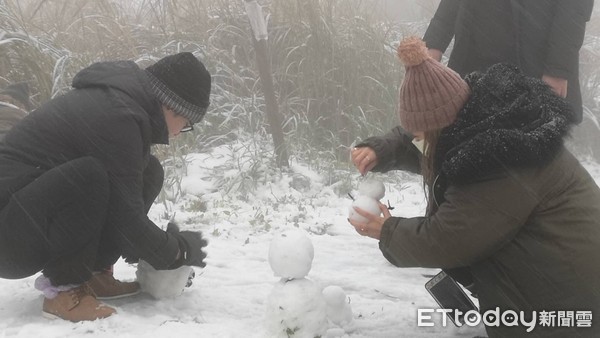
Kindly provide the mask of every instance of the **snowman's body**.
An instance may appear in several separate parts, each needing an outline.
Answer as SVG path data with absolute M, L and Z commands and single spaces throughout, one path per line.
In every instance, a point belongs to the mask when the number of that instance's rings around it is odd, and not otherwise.
M 385 196 L 385 187 L 382 182 L 373 179 L 369 179 L 361 182 L 358 188 L 358 194 L 349 209 L 349 220 L 365 223 L 369 220 L 358 213 L 354 208 L 357 207 L 371 214 L 380 215 L 381 211 L 379 207 L 379 201 Z
M 351 206 L 349 210 L 349 219 L 355 221 L 363 223 L 369 222 L 367 218 L 359 214 L 354 208 L 357 207 L 367 212 L 378 216 L 381 212 L 379 208 L 379 204 L 378 201 L 368 196 L 360 196 L 356 197 Z
M 321 336 L 326 332 L 328 327 L 327 316 L 327 308 L 319 287 L 313 282 L 305 278 L 288 280 L 282 279 L 276 283 L 268 298 L 266 315 L 267 323 L 267 330 L 270 337 L 289 337 L 310 338 Z

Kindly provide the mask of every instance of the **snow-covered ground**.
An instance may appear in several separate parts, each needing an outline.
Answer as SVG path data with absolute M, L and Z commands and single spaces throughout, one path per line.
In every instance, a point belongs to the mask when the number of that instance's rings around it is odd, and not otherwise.
M 164 202 L 155 204 L 150 213 L 152 219 L 161 226 L 166 226 L 165 214 L 175 212 L 175 219 L 183 229 L 201 230 L 209 239 L 207 266 L 203 269 L 197 268 L 193 285 L 177 298 L 156 300 L 146 294 L 107 302 L 118 309 L 118 314 L 104 320 L 80 323 L 44 319 L 41 315 L 42 294 L 32 286 L 36 276 L 20 280 L 0 280 L 0 337 L 269 337 L 265 330 L 265 318 L 267 299 L 278 281 L 270 267 L 268 259 L 269 246 L 274 236 L 295 226 L 306 231 L 314 247 L 314 261 L 307 278 L 321 288 L 331 285 L 341 286 L 349 298 L 354 317 L 353 324 L 346 329 L 346 337 L 472 337 L 485 334 L 483 327 L 442 327 L 440 317 L 434 327 L 417 327 L 417 309 L 438 307 L 423 286 L 429 278 L 424 276 L 438 273 L 435 269 L 399 269 L 388 263 L 381 254 L 375 240 L 358 235 L 347 221 L 350 200 L 344 193 L 344 180 L 350 189 L 357 186 L 360 177 L 356 171 L 347 171 L 345 179 L 333 184 L 330 173 L 323 173 L 293 161 L 289 172 L 272 174 L 265 171 L 249 178 L 256 187 L 239 195 L 241 181 L 231 179 L 249 172 L 244 168 L 225 170 L 228 161 L 237 156 L 233 147 L 220 147 L 207 154 L 193 154 L 188 157 L 188 172 L 181 183 L 186 194 L 176 203 Z M 390 175 L 371 175 L 383 181 L 387 191 L 384 199 L 394 206 L 393 215 L 414 216 L 423 214 L 423 195 L 420 180 L 415 176 L 397 173 Z M 119 260 L 115 267 L 116 278 L 131 280 L 135 278 L 136 267 Z M 600 183 L 600 166 L 590 162 L 585 166 Z M 228 189 L 236 184 L 237 189 Z

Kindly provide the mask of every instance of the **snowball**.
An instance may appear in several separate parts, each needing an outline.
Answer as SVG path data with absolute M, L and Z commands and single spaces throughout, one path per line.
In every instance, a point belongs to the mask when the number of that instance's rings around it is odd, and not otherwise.
M 325 302 L 329 305 L 334 306 L 340 308 L 346 303 L 346 295 L 343 289 L 338 286 L 332 285 L 324 288 L 322 292 L 324 297 Z
M 353 221 L 360 222 L 368 222 L 368 219 L 364 217 L 355 211 L 354 207 L 357 207 L 369 213 L 376 215 L 380 215 L 381 211 L 379 207 L 379 202 L 371 197 L 361 195 L 356 198 L 353 202 L 349 210 L 349 219 Z
M 345 330 L 341 328 L 335 327 L 336 328 L 332 328 L 328 329 L 325 335 L 325 338 L 331 338 L 348 337 Z
M 188 266 L 183 266 L 173 270 L 156 270 L 148 263 L 142 260 L 139 260 L 137 267 L 136 275 L 142 291 L 148 293 L 157 299 L 169 298 L 173 298 L 181 295 L 188 281 L 189 276 L 193 271 L 192 267 Z
M 303 278 L 286 281 L 282 280 L 276 284 L 268 298 L 265 319 L 267 332 L 269 337 L 279 337 L 286 338 L 290 337 L 299 338 L 311 338 L 324 335 L 328 328 L 326 305 L 320 290 L 312 281 Z
M 385 188 L 384 184 L 380 181 L 372 179 L 368 179 L 361 182 L 358 188 L 359 195 L 369 196 L 377 200 L 379 200 L 383 198 L 385 194 Z
M 325 302 L 327 305 L 327 315 L 329 320 L 335 325 L 343 327 L 351 323 L 353 319 L 353 315 L 349 301 L 343 289 L 338 286 L 333 285 L 325 288 L 322 292 Z
M 304 278 L 309 272 L 311 268 L 314 255 L 314 248 L 311 241 L 303 230 L 290 230 L 274 236 L 271 242 L 268 256 L 270 266 L 276 276 L 287 279 Z

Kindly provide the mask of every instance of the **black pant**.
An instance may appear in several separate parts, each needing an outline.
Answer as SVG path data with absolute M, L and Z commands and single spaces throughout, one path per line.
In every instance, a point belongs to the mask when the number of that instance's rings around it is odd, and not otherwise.
M 14 279 L 30 276 L 41 270 L 51 281 L 53 285 L 73 284 L 85 282 L 91 277 L 91 273 L 114 264 L 120 256 L 120 251 L 113 238 L 114 229 L 106 223 L 109 200 L 109 179 L 104 165 L 98 160 L 91 157 L 85 157 L 65 163 L 46 172 L 26 186 L 12 195 L 8 203 L 0 211 L 0 277 Z M 164 173 L 158 160 L 151 156 L 149 163 L 144 172 L 144 186 L 143 197 L 147 212 L 161 189 Z

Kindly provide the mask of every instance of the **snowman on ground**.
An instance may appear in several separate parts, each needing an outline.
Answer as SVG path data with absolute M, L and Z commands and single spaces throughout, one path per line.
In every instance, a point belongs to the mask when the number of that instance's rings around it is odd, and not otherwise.
M 303 230 L 295 229 L 277 235 L 273 238 L 269 250 L 269 263 L 276 276 L 282 278 L 275 284 L 267 302 L 266 321 L 269 337 L 297 337 L 302 338 L 325 337 L 331 338 L 344 336 L 345 330 L 352 321 L 353 316 L 348 299 L 342 288 L 338 286 L 329 286 L 322 290 L 306 277 L 311 269 L 314 253 L 314 248 L 311 241 Z
M 385 196 L 385 187 L 382 182 L 374 179 L 368 179 L 360 182 L 358 189 L 358 195 L 354 200 L 349 210 L 349 217 L 352 221 L 363 222 L 367 222 L 368 220 L 357 212 L 353 207 L 357 207 L 369 213 L 380 216 L 381 212 L 379 205 L 379 201 Z
M 279 337 L 310 338 L 324 336 L 328 328 L 326 304 L 320 289 L 315 283 L 306 278 L 311 268 L 314 255 L 314 248 L 311 241 L 302 230 L 292 230 L 275 235 L 270 245 L 269 252 L 269 263 L 276 276 L 281 278 L 275 285 L 268 298 L 266 313 L 266 328 L 270 337 Z
M 327 333 L 327 337 L 340 337 L 344 335 L 348 329 L 351 329 L 350 325 L 353 323 L 353 313 L 351 308 L 349 299 L 342 288 L 340 286 L 330 285 L 323 289 L 322 293 L 327 305 L 327 316 L 331 327 Z

